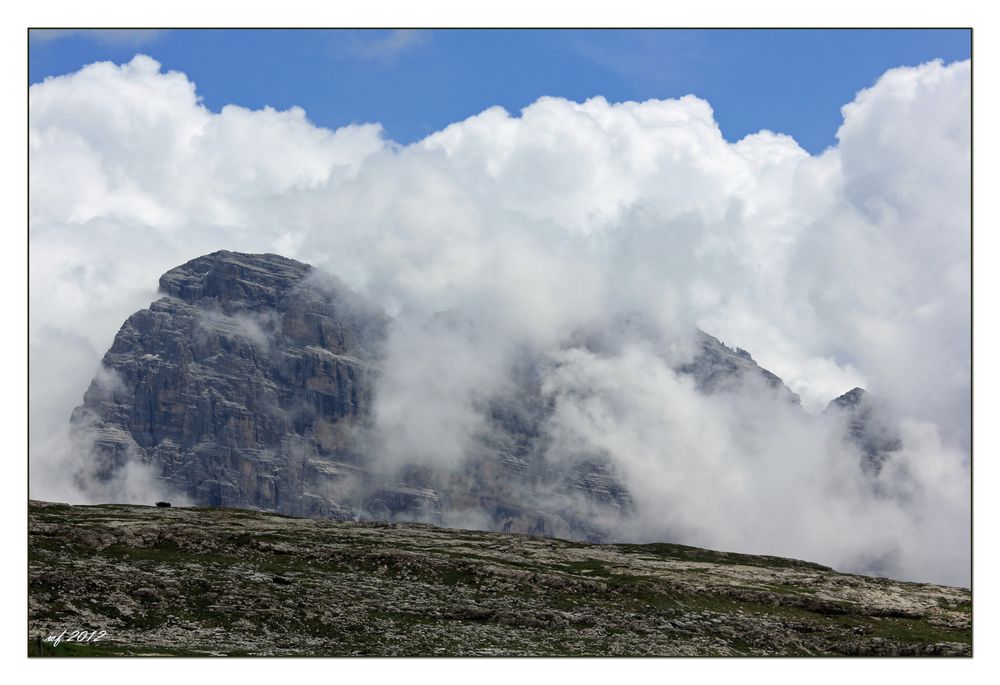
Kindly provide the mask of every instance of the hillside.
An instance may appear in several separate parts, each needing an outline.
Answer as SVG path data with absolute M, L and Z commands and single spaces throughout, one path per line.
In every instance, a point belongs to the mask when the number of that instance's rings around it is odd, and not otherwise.
M 444 655 L 971 655 L 971 594 L 968 590 L 844 574 L 816 564 L 773 557 L 730 554 L 676 545 L 590 544 L 522 535 L 446 529 L 415 523 L 336 522 L 233 509 L 165 508 L 125 505 L 73 506 L 33 501 L 29 503 L 29 654 L 47 655 Z M 53 644 L 38 641 L 67 630 L 107 631 L 99 642 Z

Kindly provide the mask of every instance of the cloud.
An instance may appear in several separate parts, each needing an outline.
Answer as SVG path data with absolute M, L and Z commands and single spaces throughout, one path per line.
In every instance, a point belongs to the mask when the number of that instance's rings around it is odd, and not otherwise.
M 676 92 L 679 81 L 690 82 L 692 74 L 707 73 L 707 69 L 717 58 L 717 47 L 694 31 L 680 30 L 654 30 L 632 29 L 625 31 L 578 31 L 569 34 L 569 46 L 573 51 L 599 68 L 611 71 L 630 81 L 641 84 L 653 84 L 660 89 Z
M 764 130 L 731 144 L 722 137 L 709 103 L 695 97 L 618 103 L 541 98 L 516 116 L 496 106 L 405 147 L 384 138 L 378 125 L 318 128 L 300 110 L 225 108 L 216 115 L 201 105 L 191 80 L 141 55 L 124 65 L 98 64 L 30 87 L 30 295 L 32 496 L 47 497 L 52 464 L 39 438 L 66 422 L 123 319 L 152 300 L 157 277 L 167 269 L 215 249 L 281 253 L 331 271 L 396 317 L 378 395 L 379 459 L 457 469 L 485 428 L 484 402 L 510 394 L 513 370 L 526 359 L 539 361 L 539 391 L 556 409 L 544 426 L 552 446 L 544 458 L 571 462 L 584 452 L 604 454 L 636 499 L 636 515 L 620 534 L 803 557 L 853 570 L 876 569 L 905 578 L 968 582 L 970 323 L 970 63 L 933 63 L 891 70 L 844 107 L 838 145 L 812 157 L 791 138 Z M 691 333 L 696 326 L 749 352 L 802 396 L 806 413 L 741 391 L 706 398 L 672 370 L 691 355 Z M 877 489 L 859 477 L 858 455 L 842 444 L 819 413 L 828 401 L 858 384 L 883 399 L 899 419 L 904 447 Z M 582 330 L 611 337 L 601 353 L 580 343 Z M 629 320 L 642 321 L 640 333 L 621 327 Z
M 169 30 L 159 29 L 29 29 L 29 41 L 36 43 L 48 43 L 72 37 L 82 37 L 107 46 L 139 47 L 154 42 L 164 35 Z
M 402 54 L 415 48 L 428 40 L 429 34 L 428 30 L 412 29 L 396 29 L 385 31 L 366 29 L 368 30 L 340 31 L 336 32 L 337 39 L 332 45 L 334 53 L 337 57 L 387 64 L 393 62 Z

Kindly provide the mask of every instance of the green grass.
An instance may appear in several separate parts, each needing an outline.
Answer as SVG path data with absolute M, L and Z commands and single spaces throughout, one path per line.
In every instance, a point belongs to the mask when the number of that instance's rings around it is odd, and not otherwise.
M 972 638 L 972 628 L 962 629 L 956 629 L 934 626 L 922 620 L 902 618 L 872 618 L 868 623 L 871 629 L 871 636 L 884 638 L 907 644 L 917 643 L 924 644 L 939 642 L 955 642 L 967 644 L 971 644 Z
M 799 560 L 761 555 L 750 555 L 716 551 L 676 544 L 664 543 L 652 543 L 648 544 L 618 544 L 610 546 L 624 552 L 685 561 L 732 565 L 742 565 L 762 567 L 791 568 L 799 568 L 820 571 L 834 571 L 830 568 L 819 564 Z
M 569 562 L 565 564 L 566 570 L 572 573 L 584 575 L 590 577 L 601 577 L 605 578 L 610 576 L 611 572 L 608 568 L 605 562 L 595 559 L 585 559 L 587 560 Z
M 32 573 L 44 570 L 54 581 L 36 580 L 30 591 L 40 604 L 31 620 L 59 626 L 92 594 L 74 572 L 74 559 L 91 559 L 96 586 L 116 587 L 126 594 L 146 585 L 161 596 L 132 605 L 132 616 L 113 607 L 87 603 L 85 608 L 111 619 L 105 626 L 118 639 L 128 635 L 130 646 L 112 642 L 43 644 L 43 656 L 201 655 L 214 648 L 233 655 L 248 653 L 232 623 L 242 617 L 273 639 L 278 653 L 304 648 L 295 636 L 318 639 L 310 654 L 341 655 L 356 653 L 413 655 L 482 653 L 491 648 L 527 654 L 600 654 L 607 645 L 635 643 L 635 654 L 665 638 L 629 628 L 637 613 L 646 626 L 657 626 L 667 619 L 684 619 L 692 628 L 666 634 L 681 641 L 702 640 L 707 654 L 714 638 L 739 655 L 779 650 L 783 654 L 798 653 L 793 639 L 775 648 L 772 630 L 780 623 L 812 635 L 809 648 L 824 654 L 849 639 L 884 638 L 902 646 L 946 642 L 971 643 L 971 629 L 936 628 L 922 619 L 861 615 L 853 604 L 817 599 L 813 587 L 773 582 L 708 592 L 698 576 L 682 590 L 672 576 L 638 575 L 626 559 L 607 554 L 610 550 L 645 558 L 829 571 L 819 564 L 769 557 L 726 553 L 673 544 L 605 545 L 551 541 L 556 548 L 574 550 L 570 559 L 515 557 L 517 547 L 479 548 L 463 536 L 461 550 L 421 536 L 388 548 L 377 524 L 369 530 L 307 525 L 300 531 L 277 531 L 277 522 L 257 533 L 224 523 L 230 518 L 263 520 L 272 515 L 248 511 L 211 509 L 210 527 L 219 525 L 211 545 L 158 539 L 153 545 L 95 548 L 53 536 L 31 533 L 29 551 Z M 487 615 L 456 620 L 394 610 L 417 599 L 416 606 L 475 605 L 487 610 L 544 611 L 561 609 L 593 618 L 542 628 L 503 625 Z M 232 639 L 195 648 L 176 649 L 153 638 L 178 623 L 225 629 Z M 107 531 L 100 508 L 81 513 L 74 506 L 73 527 Z M 416 583 L 411 594 L 387 603 L 381 594 L 406 578 Z M 66 507 L 32 509 L 32 518 L 66 523 Z M 957 595 L 936 599 L 940 609 L 970 611 L 971 603 Z M 285 543 L 297 549 L 293 555 L 256 547 L 259 541 Z M 335 598 L 316 593 L 333 578 L 342 590 Z M 761 619 L 745 634 L 739 634 L 740 615 Z M 334 610 L 334 619 L 322 619 L 327 607 Z M 246 599 L 264 597 L 261 605 Z M 29 655 L 38 645 L 29 640 Z M 158 647 L 143 648 L 147 639 Z M 106 509 L 134 511 L 125 506 Z

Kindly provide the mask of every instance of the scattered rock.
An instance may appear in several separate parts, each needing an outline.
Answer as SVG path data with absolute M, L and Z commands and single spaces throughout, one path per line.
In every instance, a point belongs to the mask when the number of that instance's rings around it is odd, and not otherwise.
M 752 655 L 961 656 L 971 654 L 971 596 L 967 590 L 843 574 L 805 562 L 664 545 L 599 545 L 507 534 L 445 529 L 424 525 L 315 521 L 241 510 L 109 506 L 49 507 L 33 502 L 29 505 L 29 634 L 53 635 L 72 625 L 109 631 L 99 648 L 103 654 L 418 655 Z M 105 545 L 83 544 L 94 540 L 115 542 Z M 600 577 L 582 573 L 600 569 Z

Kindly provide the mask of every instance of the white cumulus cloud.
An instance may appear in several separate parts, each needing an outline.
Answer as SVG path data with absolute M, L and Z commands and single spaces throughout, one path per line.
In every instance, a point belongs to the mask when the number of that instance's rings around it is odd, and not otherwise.
M 98 63 L 30 87 L 30 380 L 32 497 L 63 495 L 49 446 L 88 385 L 122 320 L 151 301 L 161 272 L 214 249 L 282 253 L 333 272 L 398 318 L 377 411 L 391 445 L 426 447 L 439 440 L 447 465 L 461 460 L 464 442 L 482 419 L 465 401 L 501 387 L 514 350 L 529 348 L 555 362 L 543 386 L 559 407 L 550 427 L 556 445 L 591 444 L 609 453 L 643 511 L 635 536 L 682 535 L 687 542 L 804 557 L 849 568 L 879 568 L 904 577 L 965 583 L 969 577 L 970 321 L 970 62 L 931 63 L 891 70 L 844 107 L 838 145 L 812 157 L 787 135 L 763 130 L 732 144 L 723 138 L 708 102 L 694 97 L 613 104 L 598 96 L 581 103 L 545 96 L 515 115 L 495 107 L 404 147 L 384 138 L 377 123 L 324 130 L 300 110 L 205 109 L 191 80 L 140 54 L 127 64 Z M 905 425 L 899 467 L 911 495 L 901 499 L 878 498 L 857 482 L 845 456 L 813 419 L 830 399 L 860 384 L 890 405 Z M 750 352 L 801 396 L 808 413 L 731 398 L 704 398 L 670 369 L 689 352 L 685 342 L 695 326 Z M 596 357 L 566 344 L 578 332 L 636 312 L 656 328 L 660 350 L 625 345 L 611 356 Z M 431 315 L 449 310 L 460 313 L 480 334 L 446 341 L 424 325 Z M 405 410 L 422 396 L 420 412 Z

